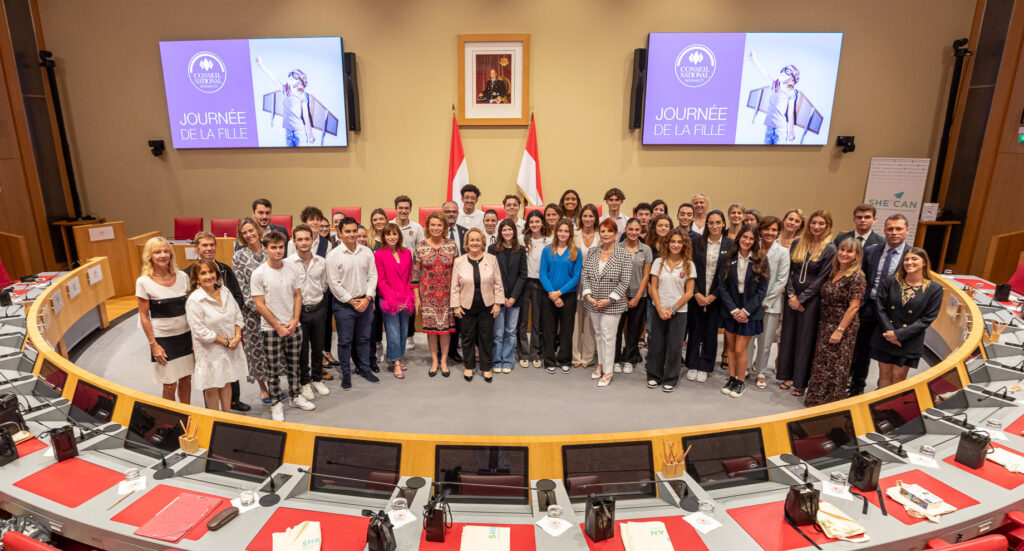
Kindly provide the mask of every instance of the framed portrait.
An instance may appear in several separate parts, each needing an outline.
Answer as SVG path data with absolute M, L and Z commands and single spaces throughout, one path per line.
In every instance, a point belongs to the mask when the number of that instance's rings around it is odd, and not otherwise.
M 458 35 L 458 124 L 463 125 L 503 125 L 512 126 L 529 124 L 529 34 L 474 34 L 470 35 Z

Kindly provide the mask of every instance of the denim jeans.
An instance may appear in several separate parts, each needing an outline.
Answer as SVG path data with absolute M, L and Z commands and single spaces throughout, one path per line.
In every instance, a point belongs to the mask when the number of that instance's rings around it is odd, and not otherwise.
M 502 307 L 493 325 L 494 340 L 493 367 L 514 367 L 515 353 L 517 338 L 517 331 L 520 306 Z
M 410 317 L 408 312 L 403 310 L 395 314 L 382 313 L 384 328 L 387 336 L 386 361 L 392 363 L 402 358 L 405 353 L 407 333 L 407 327 Z

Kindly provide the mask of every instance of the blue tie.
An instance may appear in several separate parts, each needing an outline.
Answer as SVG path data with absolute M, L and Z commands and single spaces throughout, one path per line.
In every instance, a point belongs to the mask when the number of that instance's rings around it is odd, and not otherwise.
M 872 293 L 872 297 L 877 296 L 879 285 L 885 282 L 888 276 L 892 261 L 896 253 L 896 249 L 889 249 L 886 254 L 881 270 L 877 275 L 875 285 Z

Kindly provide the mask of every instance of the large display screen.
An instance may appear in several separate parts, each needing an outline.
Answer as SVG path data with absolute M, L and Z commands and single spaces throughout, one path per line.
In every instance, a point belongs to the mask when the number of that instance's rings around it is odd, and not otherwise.
M 178 148 L 299 147 L 347 146 L 342 45 L 341 37 L 314 37 L 160 42 L 161 59 L 173 147 Z
M 714 144 L 823 145 L 829 143 L 829 129 L 843 33 L 650 33 L 648 39 L 643 136 L 643 144 Z

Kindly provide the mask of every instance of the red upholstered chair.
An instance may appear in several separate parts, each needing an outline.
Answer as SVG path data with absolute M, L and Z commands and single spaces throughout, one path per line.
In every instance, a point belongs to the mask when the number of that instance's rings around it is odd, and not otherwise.
M 1005 536 L 998 534 L 994 534 L 977 538 L 964 542 L 952 544 L 938 538 L 927 541 L 925 549 L 942 549 L 950 551 L 1005 551 L 1008 546 L 1008 542 Z
M 419 220 L 420 225 L 424 227 L 424 233 L 426 233 L 426 221 L 430 214 L 434 212 L 440 212 L 442 207 L 419 207 L 418 214 L 419 212 Z M 389 213 L 389 217 L 391 216 Z
M 599 475 L 579 475 L 577 476 L 570 476 L 566 478 L 567 490 L 571 495 L 587 495 L 591 493 L 602 494 L 602 486 L 594 486 L 601 481 Z M 584 488 L 582 487 L 589 485 L 589 487 Z
M 827 455 L 831 452 L 829 448 L 834 449 L 834 443 L 827 436 L 821 435 L 814 435 L 792 441 L 793 452 L 796 456 L 805 461 L 810 461 Z M 828 442 L 832 442 L 832 446 L 825 446 Z
M 1014 551 L 1024 551 L 1024 512 L 1018 511 L 1012 511 L 1007 514 L 1003 525 L 998 531 L 1006 536 L 1013 547 Z
M 211 219 L 211 233 L 218 237 L 237 237 L 237 228 L 240 221 L 238 218 L 231 218 L 227 219 Z
M 367 482 L 365 485 L 366 489 L 377 491 L 391 491 L 397 483 L 399 479 L 398 475 L 392 472 L 371 471 L 367 479 L 374 482 Z
M 599 205 L 595 205 L 597 208 L 599 216 L 603 216 L 603 205 L 597 204 Z
M 1008 282 L 1011 286 L 1012 291 L 1019 294 L 1024 294 L 1024 261 L 1018 266 Z
M 723 460 L 721 462 L 722 468 L 727 475 L 754 468 L 764 465 L 763 457 L 759 454 L 755 456 L 746 456 Z M 754 467 L 749 466 L 753 463 Z
M 174 240 L 192 240 L 197 233 L 203 230 L 203 217 L 190 217 L 186 218 L 174 218 Z
M 339 213 L 343 213 L 345 217 L 350 217 L 354 218 L 357 222 L 361 222 L 361 207 L 355 206 L 357 207 L 333 207 L 331 216 L 332 218 Z
M 292 224 L 293 220 L 292 215 L 271 215 L 271 219 L 270 223 L 273 224 L 282 226 L 285 228 L 288 235 L 290 237 L 293 226 Z
M 493 204 L 489 205 L 482 205 L 482 211 L 485 212 L 489 210 L 495 210 L 497 213 L 499 222 L 505 219 L 506 215 L 504 207 L 502 205 Z
M 539 211 L 543 215 L 544 210 L 545 206 L 526 206 L 524 212 L 524 218 L 534 211 Z
M 385 213 L 388 220 L 394 220 L 397 216 L 397 210 L 394 208 L 384 208 Z
M 58 551 L 58 549 L 49 545 L 40 542 L 31 538 L 20 532 L 12 531 L 7 531 L 2 538 L 3 549 L 6 551 Z

